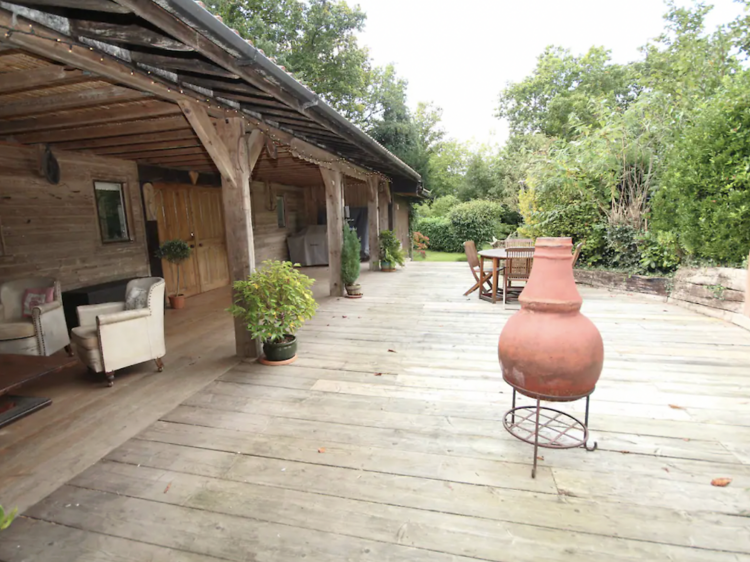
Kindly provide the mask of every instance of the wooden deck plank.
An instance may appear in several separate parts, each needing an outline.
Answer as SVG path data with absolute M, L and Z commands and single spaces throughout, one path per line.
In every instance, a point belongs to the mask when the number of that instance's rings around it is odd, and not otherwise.
M 229 365 L 202 386 L 189 389 L 172 408 L 123 444 L 38 503 L 0 538 L 0 559 L 25 560 L 14 545 L 42 560 L 51 552 L 45 536 L 60 537 L 66 559 L 107 560 L 101 551 L 120 545 L 138 545 L 142 559 L 284 561 L 305 558 L 313 560 L 452 560 L 576 561 L 581 560 L 750 560 L 750 392 L 746 383 L 750 358 L 750 334 L 736 326 L 699 315 L 654 298 L 582 288 L 586 312 L 600 328 L 605 342 L 605 370 L 591 403 L 591 425 L 600 447 L 596 452 L 540 450 L 538 478 L 530 479 L 531 447 L 507 435 L 501 416 L 510 406 L 510 391 L 502 380 L 496 357 L 497 336 L 518 305 L 505 308 L 461 296 L 470 275 L 464 264 L 413 264 L 395 274 L 363 272 L 364 299 L 322 298 L 318 315 L 301 330 L 298 362 L 276 369 L 249 363 Z M 221 362 L 223 314 L 218 310 L 186 319 L 175 337 L 184 350 L 180 365 L 189 373 L 195 350 L 214 349 L 213 363 Z M 166 392 L 166 386 L 150 386 L 133 393 L 149 404 L 149 392 Z M 710 486 L 716 476 L 734 479 L 726 489 Z M 561 405 L 567 411 L 582 413 L 583 402 Z M 316 294 L 329 285 L 323 275 L 316 283 Z

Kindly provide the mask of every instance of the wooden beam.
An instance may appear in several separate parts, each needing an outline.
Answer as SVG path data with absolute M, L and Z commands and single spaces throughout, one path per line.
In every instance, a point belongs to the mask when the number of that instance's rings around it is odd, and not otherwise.
M 130 13 L 129 9 L 108 0 L 24 0 L 16 3 L 24 5 L 28 5 L 35 8 L 43 7 L 70 8 L 81 10 L 86 10 L 98 12 L 102 12 L 123 14 Z
M 197 101 L 197 94 L 191 95 L 182 91 L 173 84 L 164 82 L 157 76 L 143 74 L 121 60 L 93 50 L 83 45 L 69 49 L 70 37 L 38 25 L 24 17 L 16 15 L 5 9 L 0 8 L 0 26 L 13 30 L 28 30 L 30 24 L 35 28 L 34 34 L 12 33 L 3 41 L 40 56 L 79 68 L 92 73 L 174 102 L 182 100 Z M 226 109 L 212 108 L 209 114 L 222 118 L 226 113 Z
M 14 118 L 65 111 L 76 109 L 89 108 L 104 105 L 124 103 L 143 99 L 149 95 L 139 91 L 117 86 L 109 86 L 100 88 L 63 93 L 41 97 L 29 98 L 0 105 L 0 119 Z
M 91 77 L 86 77 L 80 70 L 58 65 L 52 65 L 45 67 L 11 72 L 2 74 L 2 79 L 0 82 L 0 94 L 6 94 L 26 90 L 41 88 L 46 88 L 91 80 Z
M 193 156 L 198 155 L 208 157 L 203 146 L 198 141 L 198 144 L 188 147 L 179 148 L 175 147 L 171 147 L 160 150 L 147 150 L 139 152 L 131 152 L 119 153 L 123 159 L 138 159 L 145 158 L 149 159 L 168 158 L 179 156 Z M 96 154 L 104 154 L 100 151 L 97 151 Z M 106 154 L 112 155 L 111 152 Z
M 62 115 L 31 117 L 15 120 L 0 122 L 0 135 L 5 135 L 13 133 L 26 133 L 72 127 L 135 120 L 151 117 L 165 116 L 174 114 L 180 111 L 176 105 L 159 101 L 149 101 L 147 102 L 137 103 L 107 110 L 87 110 L 69 111 Z M 111 133 L 119 133 L 117 128 L 112 128 Z
M 161 132 L 125 135 L 76 141 L 62 142 L 56 145 L 59 149 L 73 150 L 87 149 L 91 150 L 106 149 L 127 151 L 131 149 L 138 150 L 159 143 L 199 141 L 186 121 L 181 117 L 183 129 Z M 132 126 L 135 123 L 127 123 Z M 136 122 L 140 123 L 150 123 L 148 122 Z
M 262 136 L 251 134 L 245 139 L 245 124 L 242 118 L 231 118 L 219 121 L 217 125 L 217 136 L 227 149 L 227 154 L 232 167 L 231 175 L 222 175 L 222 193 L 228 258 L 231 278 L 232 282 L 246 279 L 256 268 L 255 258 L 250 187 L 252 169 L 260 152 L 256 145 L 260 144 L 262 149 Z M 243 322 L 235 318 L 235 329 L 236 351 L 240 357 L 255 358 L 260 356 L 260 342 L 252 339 Z
M 92 38 L 106 42 L 121 43 L 155 48 L 173 51 L 192 51 L 192 48 L 161 33 L 139 25 L 124 25 L 101 21 L 77 20 L 71 20 L 71 35 Z
M 31 144 L 43 142 L 48 143 L 62 143 L 84 141 L 91 141 L 98 139 L 106 141 L 123 138 L 118 135 L 144 135 L 136 139 L 145 138 L 146 134 L 176 131 L 183 131 L 194 136 L 194 132 L 180 111 L 179 116 L 120 122 L 115 125 L 111 124 L 97 125 L 85 127 L 79 127 L 75 124 L 71 125 L 72 128 L 60 131 L 47 131 L 40 133 L 28 133 L 15 136 L 16 141 Z M 65 148 L 86 148 L 72 146 L 60 147 Z
M 380 261 L 379 254 L 379 235 L 380 229 L 379 225 L 378 200 L 378 190 L 379 178 L 375 176 L 370 176 L 367 181 L 368 193 L 368 228 L 369 250 L 370 259 L 369 262 L 370 270 L 379 270 Z
M 100 155 L 122 155 L 128 159 L 130 154 L 142 152 L 147 152 L 151 154 L 158 154 L 162 152 L 176 149 L 197 148 L 202 148 L 200 140 L 193 136 L 187 138 L 161 141 L 161 142 L 144 143 L 125 145 L 111 146 L 95 148 L 86 149 Z
M 321 166 L 320 171 L 325 187 L 325 193 L 327 216 L 327 231 L 329 266 L 329 295 L 334 296 L 343 296 L 343 284 L 341 278 L 341 258 L 343 243 L 343 204 L 342 173 L 337 170 L 332 170 Z
M 146 53 L 135 51 L 131 51 L 131 61 L 159 68 L 166 68 L 172 70 L 179 70 L 207 74 L 215 76 L 230 78 L 237 78 L 237 75 L 227 71 L 223 68 L 196 57 L 186 58 L 182 58 Z
M 233 175 L 236 167 L 232 163 L 229 153 L 230 148 L 236 151 L 237 147 L 228 147 L 219 137 L 209 116 L 204 107 L 194 102 L 182 101 L 179 104 L 185 116 L 222 175 L 226 177 L 231 182 L 236 183 L 240 180 Z

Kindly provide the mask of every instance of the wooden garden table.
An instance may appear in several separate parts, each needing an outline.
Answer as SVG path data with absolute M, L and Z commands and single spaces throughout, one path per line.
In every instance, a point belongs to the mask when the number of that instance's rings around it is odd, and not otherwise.
M 479 251 L 478 254 L 480 258 L 480 276 L 484 271 L 484 259 L 492 259 L 492 296 L 491 301 L 494 305 L 497 300 L 498 279 L 500 271 L 500 261 L 507 259 L 507 254 L 505 248 L 499 248 L 493 249 Z M 479 294 L 481 299 L 481 286 Z

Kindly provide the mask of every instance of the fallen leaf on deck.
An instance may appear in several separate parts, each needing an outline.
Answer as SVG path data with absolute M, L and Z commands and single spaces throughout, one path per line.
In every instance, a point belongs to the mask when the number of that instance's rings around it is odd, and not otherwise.
M 668 468 L 667 467 L 663 467 L 663 471 L 664 470 L 669 473 L 670 472 Z
M 382 376 L 383 373 L 377 372 L 379 373 L 375 373 L 374 376 Z
M 341 315 L 343 316 L 341 317 L 346 319 L 348 317 L 345 315 Z
M 544 457 L 542 456 L 537 456 L 537 459 L 541 461 L 544 461 Z
M 681 406 L 672 404 L 669 404 L 669 407 L 673 409 L 684 410 L 685 408 Z
M 398 353 L 396 351 L 392 349 L 388 349 L 388 352 L 394 353 Z
M 620 453 L 625 454 L 629 454 L 632 452 L 625 450 L 621 450 Z
M 322 447 L 318 449 L 318 453 L 325 453 L 325 448 Z
M 168 492 L 171 486 L 171 481 L 166 487 L 164 491 L 165 495 Z
M 732 481 L 732 478 L 729 478 L 726 477 L 722 478 L 716 478 L 711 481 L 711 485 L 717 487 L 725 487 L 729 485 Z

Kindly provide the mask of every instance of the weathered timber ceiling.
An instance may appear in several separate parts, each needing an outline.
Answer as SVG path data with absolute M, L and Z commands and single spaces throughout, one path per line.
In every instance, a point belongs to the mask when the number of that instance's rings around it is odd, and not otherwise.
M 179 14 L 178 5 L 158 0 L 24 0 L 11 3 L 0 0 L 0 21 L 15 34 L 28 33 L 14 23 L 21 20 L 58 34 L 58 45 L 69 45 L 71 55 L 86 49 L 102 55 L 101 62 L 111 59 L 141 75 L 150 74 L 161 83 L 172 84 L 176 91 L 190 93 L 224 109 L 240 111 L 249 118 L 307 142 L 354 163 L 403 181 L 418 182 L 418 175 L 339 116 L 326 117 L 325 104 L 308 91 L 307 103 L 281 84 L 290 80 L 285 74 L 278 80 L 279 68 L 274 66 L 271 73 L 267 72 L 270 61 L 253 49 L 253 59 L 244 59 L 210 28 L 218 25 L 211 17 L 207 27 L 195 23 L 205 18 L 201 11 L 197 20 Z M 184 157 L 206 156 L 205 152 L 187 153 L 188 149 L 201 147 L 187 143 L 192 137 L 177 105 L 132 84 L 125 78 L 120 80 L 81 70 L 59 53 L 53 56 L 44 49 L 25 45 L 25 50 L 13 49 L 12 34 L 0 52 L 0 137 L 25 143 L 48 143 L 69 149 L 96 151 L 107 148 L 110 155 L 127 154 L 138 161 L 185 168 Z M 116 153 L 118 146 L 141 145 L 138 149 Z M 153 146 L 137 137 L 156 134 Z M 203 166 L 212 167 L 210 161 L 195 161 Z
M 215 166 L 177 105 L 159 100 L 132 89 L 118 86 L 28 53 L 16 50 L 2 50 L 0 54 L 0 137 L 26 144 L 48 144 L 52 147 L 133 161 L 137 163 L 204 172 L 217 172 Z M 254 172 L 254 179 L 297 186 L 320 185 L 322 180 L 317 166 L 297 158 L 280 146 L 274 158 L 264 149 Z M 43 75 L 48 81 L 38 83 Z

